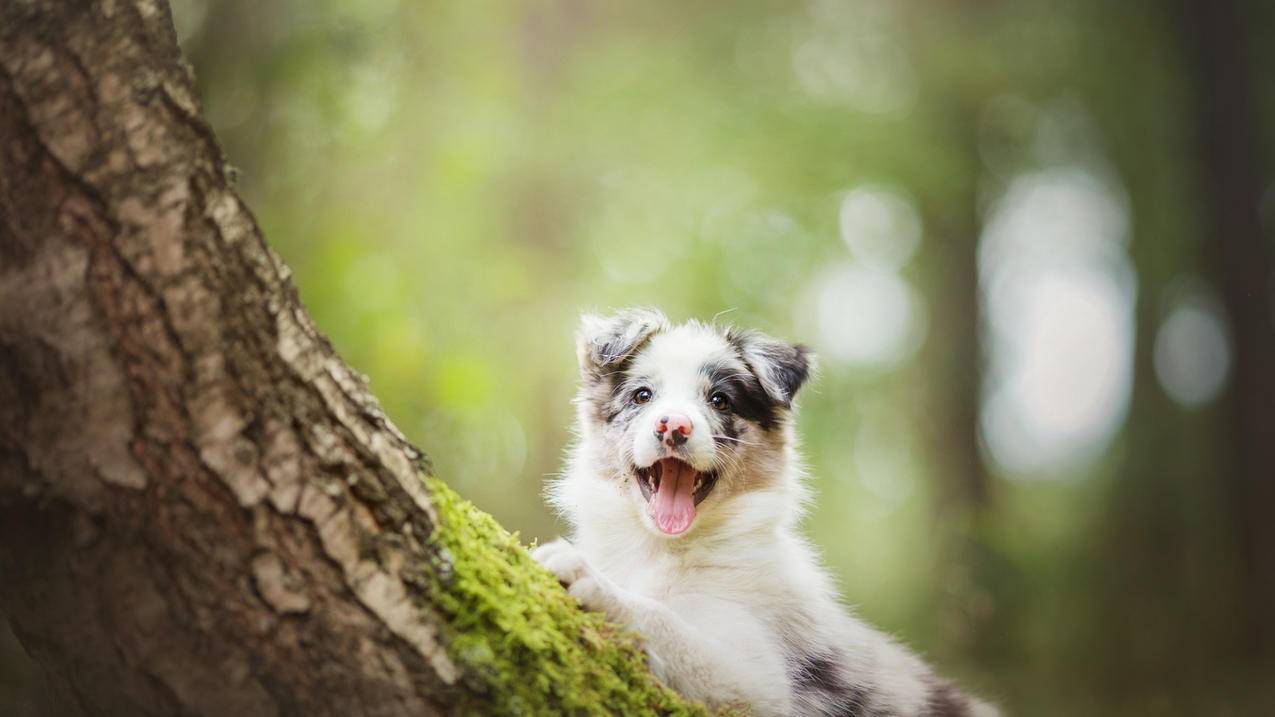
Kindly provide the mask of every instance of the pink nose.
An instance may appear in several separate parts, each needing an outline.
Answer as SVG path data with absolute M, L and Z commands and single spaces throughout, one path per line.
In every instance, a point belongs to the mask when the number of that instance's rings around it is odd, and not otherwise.
M 660 417 L 655 430 L 657 439 L 664 440 L 673 446 L 679 446 L 685 443 L 692 431 L 693 425 L 690 419 L 683 414 L 671 413 Z

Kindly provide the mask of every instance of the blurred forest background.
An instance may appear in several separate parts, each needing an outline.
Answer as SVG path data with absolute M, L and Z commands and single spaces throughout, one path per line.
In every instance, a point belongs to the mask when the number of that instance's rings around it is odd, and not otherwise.
M 704 3 L 533 0 L 476 2 L 178 0 L 175 20 L 211 120 L 270 241 L 293 268 L 304 302 L 345 359 L 368 376 L 385 409 L 452 485 L 529 542 L 561 531 L 540 495 L 570 437 L 575 362 L 571 336 L 579 312 L 639 303 L 660 306 L 675 319 L 715 316 L 808 343 L 821 355 L 821 374 L 803 397 L 799 427 L 818 496 L 806 525 L 852 605 L 962 681 L 1020 715 L 1275 715 L 1275 66 L 1275 3 L 1231 1 L 872 0 Z M 40 679 L 7 635 L 0 705 L 38 714 Z

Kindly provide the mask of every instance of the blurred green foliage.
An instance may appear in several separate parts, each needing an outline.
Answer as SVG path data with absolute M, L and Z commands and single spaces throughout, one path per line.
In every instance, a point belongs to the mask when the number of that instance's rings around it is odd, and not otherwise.
M 388 413 L 431 457 L 447 482 L 529 542 L 561 531 L 540 495 L 570 439 L 575 368 L 572 332 L 579 312 L 635 304 L 659 305 L 675 319 L 714 316 L 807 342 L 827 354 L 803 401 L 799 427 L 816 491 L 807 528 L 860 615 L 902 638 L 968 685 L 1023 715 L 1270 714 L 1275 702 L 1269 674 L 1237 650 L 1234 565 L 1218 476 L 1226 431 L 1215 401 L 1188 407 L 1167 399 L 1148 358 L 1175 281 L 1209 274 L 1200 260 L 1192 73 L 1174 6 L 1155 2 L 901 1 L 680 3 L 311 1 L 179 0 L 174 13 L 211 120 L 269 239 L 293 268 L 304 302 L 346 360 L 366 374 Z M 1126 226 L 1096 272 L 1126 296 L 1137 328 L 1116 336 L 1132 375 L 1102 397 L 1116 427 L 1061 462 L 1022 470 L 1000 463 L 974 423 L 996 377 L 976 375 L 1000 350 L 975 304 L 952 303 L 964 271 L 972 298 L 979 237 L 1014 178 L 1059 167 L 1081 167 L 1104 191 Z M 862 188 L 894 197 L 904 217 L 879 232 L 888 239 L 915 220 L 921 237 L 915 253 L 887 248 L 888 268 L 869 267 L 846 226 L 846 193 Z M 853 359 L 860 335 L 829 334 L 827 312 L 853 315 L 892 308 L 900 319 L 855 318 L 886 342 L 876 361 Z M 840 270 L 902 300 L 841 306 L 823 292 Z M 1271 11 L 1246 4 L 1253 39 L 1270 39 Z M 1275 93 L 1256 71 L 1258 111 L 1270 127 Z M 1253 68 L 1271 67 L 1268 46 L 1253 42 Z M 960 470 L 974 483 L 954 488 L 949 476 Z M 1067 218 L 1044 216 L 1042 230 Z

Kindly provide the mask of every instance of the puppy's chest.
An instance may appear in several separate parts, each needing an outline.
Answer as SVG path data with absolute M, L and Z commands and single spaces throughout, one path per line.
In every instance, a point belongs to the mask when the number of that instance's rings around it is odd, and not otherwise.
M 760 620 L 774 607 L 763 594 L 745 587 L 756 582 L 746 571 L 738 571 L 727 568 L 701 568 L 689 567 L 668 558 L 642 561 L 614 561 L 603 566 L 603 573 L 625 590 L 662 603 L 684 617 L 702 614 L 710 616 L 728 605 L 733 613 L 739 611 L 751 613 Z
M 667 597 L 678 585 L 673 567 L 663 560 L 655 558 L 631 556 L 603 555 L 593 556 L 592 562 L 613 582 L 624 590 L 657 600 Z

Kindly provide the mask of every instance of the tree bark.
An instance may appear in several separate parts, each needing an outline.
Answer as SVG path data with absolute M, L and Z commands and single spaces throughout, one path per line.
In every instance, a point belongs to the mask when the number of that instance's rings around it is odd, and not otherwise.
M 633 641 L 581 612 L 508 535 L 427 476 L 430 464 L 385 417 L 360 376 L 343 363 L 306 317 L 281 261 L 267 248 L 251 214 L 234 191 L 226 162 L 198 107 L 190 71 L 179 56 L 168 8 L 160 0 L 42 1 L 0 3 L 0 606 L 26 650 L 46 669 L 59 714 L 378 715 L 569 710 L 679 713 L 696 710 L 654 683 Z

